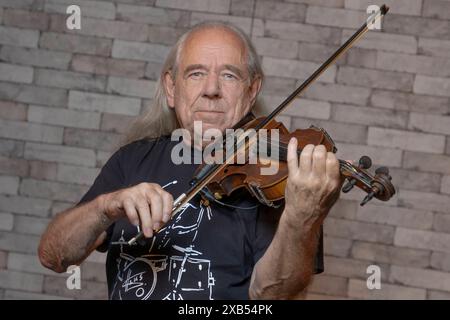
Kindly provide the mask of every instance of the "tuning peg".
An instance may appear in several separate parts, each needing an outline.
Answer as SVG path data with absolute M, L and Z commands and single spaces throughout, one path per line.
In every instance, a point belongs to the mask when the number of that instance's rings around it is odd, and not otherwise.
M 382 175 L 389 175 L 389 169 L 390 168 L 382 166 L 384 167 L 380 167 L 375 170 L 375 174 Z
M 342 192 L 347 193 L 353 188 L 357 181 L 355 179 L 351 179 L 343 186 L 342 191 Z
M 369 169 L 372 165 L 372 161 L 370 157 L 364 155 L 359 159 L 359 163 L 358 167 L 362 169 Z
M 374 197 L 375 193 L 376 192 L 372 191 L 368 194 L 367 195 L 360 204 L 360 206 L 363 206 L 368 202 Z

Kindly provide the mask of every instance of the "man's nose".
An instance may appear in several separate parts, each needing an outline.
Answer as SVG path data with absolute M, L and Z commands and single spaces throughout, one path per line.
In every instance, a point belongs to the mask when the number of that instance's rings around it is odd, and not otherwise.
M 204 89 L 203 94 L 204 97 L 213 98 L 220 98 L 221 94 L 221 90 L 220 81 L 218 75 L 217 75 L 213 73 L 209 74 L 204 85 Z

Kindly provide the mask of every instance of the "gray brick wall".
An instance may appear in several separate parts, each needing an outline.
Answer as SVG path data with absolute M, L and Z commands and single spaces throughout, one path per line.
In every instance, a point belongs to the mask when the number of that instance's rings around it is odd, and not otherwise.
M 195 23 L 211 19 L 235 23 L 252 37 L 268 77 L 262 94 L 268 111 L 284 98 L 338 47 L 365 19 L 365 8 L 373 1 L 363 0 L 105 0 L 0 0 L 0 299 L 105 299 L 106 291 L 103 254 L 95 253 L 82 265 L 82 290 L 67 291 L 65 284 L 66 274 L 59 275 L 45 269 L 38 263 L 36 250 L 40 235 L 53 215 L 73 205 L 88 188 L 107 159 L 118 146 L 128 123 L 150 103 L 162 61 L 177 37 Z M 371 156 L 376 165 L 390 166 L 398 192 L 389 203 L 375 201 L 361 209 L 358 204 L 363 195 L 359 190 L 343 195 L 325 223 L 325 273 L 316 277 L 305 295 L 309 299 L 450 299 L 450 2 L 437 0 L 385 1 L 392 8 L 383 24 L 384 32 L 371 31 L 304 93 L 304 98 L 296 100 L 280 119 L 292 129 L 314 124 L 324 126 L 336 141 L 340 158 L 355 159 L 364 154 Z M 82 11 L 82 30 L 74 31 L 65 29 L 65 8 L 70 4 L 80 4 Z M 368 290 L 366 286 L 366 267 L 372 263 L 381 267 L 382 290 Z

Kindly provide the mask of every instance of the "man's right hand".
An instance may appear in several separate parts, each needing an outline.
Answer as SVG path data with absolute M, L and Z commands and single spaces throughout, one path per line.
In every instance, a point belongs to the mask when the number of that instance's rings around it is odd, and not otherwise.
M 160 185 L 153 183 L 141 183 L 137 185 L 100 196 L 99 199 L 102 210 L 108 218 L 114 221 L 126 216 L 133 225 L 141 226 L 145 236 L 148 237 L 153 237 L 153 230 L 159 230 L 163 225 L 169 221 L 171 215 L 173 203 L 173 199 L 172 195 L 164 190 Z

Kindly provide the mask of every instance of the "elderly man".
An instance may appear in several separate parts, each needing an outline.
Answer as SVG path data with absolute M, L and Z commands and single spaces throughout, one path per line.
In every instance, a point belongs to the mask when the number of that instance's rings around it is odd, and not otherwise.
M 163 69 L 154 101 L 156 105 L 137 122 L 130 136 L 132 141 L 118 150 L 108 161 L 90 189 L 76 206 L 57 215 L 42 237 L 38 254 L 43 265 L 57 272 L 64 272 L 68 266 L 81 263 L 93 250 L 108 251 L 106 266 L 109 297 L 115 299 L 294 299 L 307 287 L 313 274 L 323 271 L 321 228 L 324 219 L 337 199 L 342 182 L 337 158 L 322 146 L 306 145 L 299 158 L 296 152 L 297 140 L 291 140 L 288 147 L 288 164 L 289 170 L 284 203 L 278 209 L 262 205 L 249 195 L 240 193 L 227 199 L 229 205 L 207 204 L 199 197 L 194 198 L 171 220 L 170 214 L 174 198 L 186 191 L 197 166 L 193 164 L 175 165 L 171 160 L 171 150 L 177 142 L 171 141 L 169 133 L 176 128 L 184 128 L 194 136 L 194 121 L 201 121 L 203 130 L 214 128 L 223 131 L 234 126 L 249 113 L 261 88 L 263 77 L 257 54 L 247 37 L 237 28 L 219 23 L 205 23 L 195 27 L 180 38 L 169 54 Z M 141 229 L 147 237 L 143 243 L 130 245 L 128 241 Z

